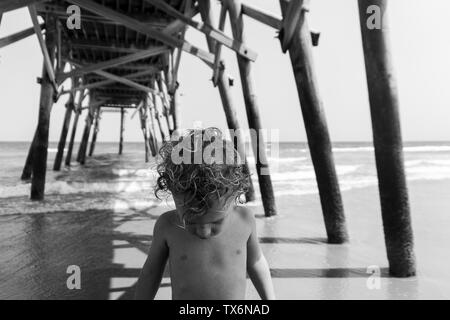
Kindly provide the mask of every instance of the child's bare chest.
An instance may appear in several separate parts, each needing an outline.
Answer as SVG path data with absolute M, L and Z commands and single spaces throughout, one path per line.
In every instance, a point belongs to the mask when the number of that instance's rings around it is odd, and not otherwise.
M 247 243 L 251 230 L 236 218 L 221 233 L 208 239 L 202 239 L 181 228 L 174 228 L 168 238 L 170 271 L 172 288 L 173 298 L 178 299 L 241 299 L 245 297 L 246 277 Z
M 222 266 L 228 264 L 230 264 L 243 258 L 246 259 L 246 239 L 243 237 L 238 237 L 229 239 L 225 239 L 221 237 L 217 237 L 208 239 L 196 239 L 191 237 L 187 237 L 184 239 L 181 237 L 174 240 L 169 249 L 170 262 L 187 266 L 188 264 L 192 265 L 193 264 L 198 266 L 203 265 L 209 266 L 214 265 Z
M 246 273 L 247 242 L 249 235 L 249 231 L 245 226 L 231 225 L 218 235 L 207 239 L 202 239 L 181 229 L 173 233 L 168 241 L 169 249 L 169 258 L 172 276 L 180 272 L 180 276 L 185 275 L 185 276 L 198 274 L 215 276 L 218 274 L 231 273 L 242 275 Z

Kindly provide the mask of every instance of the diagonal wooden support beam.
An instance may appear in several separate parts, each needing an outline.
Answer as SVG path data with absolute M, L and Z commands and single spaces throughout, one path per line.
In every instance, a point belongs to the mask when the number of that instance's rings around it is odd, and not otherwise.
M 85 74 L 90 73 L 97 71 L 114 67 L 120 65 L 143 59 L 158 55 L 168 51 L 169 50 L 166 46 L 162 46 L 140 52 L 123 56 L 117 58 L 83 67 L 74 70 L 67 73 L 59 73 L 57 77 L 58 83 L 62 83 L 66 79 L 70 77 L 76 77 L 81 76 Z
M 99 71 L 94 71 L 94 73 L 113 81 L 116 82 L 122 83 L 138 90 L 140 90 L 144 92 L 159 95 L 159 94 L 160 93 L 155 90 L 135 82 L 129 79 L 115 75 L 105 71 L 97 70 Z M 66 61 L 67 61 L 74 65 L 78 67 L 81 67 L 81 65 L 73 61 L 70 61 L 66 59 Z
M 212 80 L 215 87 L 218 85 L 218 82 L 221 70 L 222 69 L 220 63 L 221 65 L 221 52 L 222 46 L 220 42 L 216 42 L 215 45 L 214 52 L 215 56 L 215 60 L 213 68 L 213 76 Z M 225 5 L 222 5 L 220 13 L 219 24 L 219 30 L 223 31 L 225 27 L 226 20 L 227 14 L 227 9 Z
M 259 22 L 275 29 L 279 31 L 282 29 L 285 22 L 282 17 L 273 14 L 252 6 L 246 4 L 242 4 L 242 13 L 255 20 Z M 311 30 L 310 32 L 313 46 L 318 46 L 320 34 L 321 33 L 317 31 Z M 308 3 L 305 3 L 302 10 L 308 11 Z M 280 40 L 284 41 L 283 40 L 283 36 L 280 36 Z M 298 20 L 296 22 L 298 25 Z
M 87 10 L 109 19 L 117 22 L 127 27 L 128 28 L 147 35 L 152 38 L 172 47 L 182 48 L 185 51 L 205 61 L 210 64 L 213 64 L 214 60 L 214 56 L 208 52 L 196 47 L 185 41 L 169 35 L 146 25 L 143 23 L 135 19 L 92 1 L 93 0 L 68 0 L 68 2 L 78 5 Z
M 24 39 L 34 34 L 35 32 L 34 26 L 30 28 L 26 29 L 10 35 L 2 38 L 0 38 L 0 49 L 9 45 Z M 40 24 L 41 31 L 44 27 L 45 29 L 45 24 Z
M 35 32 L 37 36 L 40 46 L 42 52 L 44 57 L 44 63 L 50 80 L 56 92 L 58 88 L 53 67 L 53 62 L 50 57 L 45 41 L 43 37 L 42 31 L 39 24 L 36 9 L 34 5 L 30 5 L 28 8 Z
M 260 9 L 246 4 L 242 4 L 242 13 L 254 19 L 275 29 L 280 30 L 282 26 L 282 18 L 279 16 L 274 15 L 271 13 L 266 12 Z
M 160 93 L 148 87 L 142 85 L 131 80 L 121 77 L 115 75 L 104 71 L 97 71 L 95 73 L 104 77 L 108 79 L 115 80 L 113 81 L 119 82 L 147 93 L 152 93 L 156 95 L 160 95 Z
M 19 8 L 35 4 L 50 1 L 48 0 L 4 0 L 0 1 L 0 15 L 3 13 L 14 10 L 19 9 Z
M 222 31 L 214 28 L 208 24 L 196 21 L 186 16 L 173 7 L 169 4 L 163 1 L 159 0 L 143 0 L 146 2 L 165 12 L 173 17 L 178 19 L 188 25 L 198 30 L 214 40 L 227 47 L 235 51 L 242 56 L 252 61 L 256 61 L 257 54 L 241 42 L 233 39 L 229 37 Z
M 169 82 L 168 83 L 169 92 L 172 93 L 176 92 L 178 83 L 178 72 L 181 60 L 182 52 L 181 48 L 176 48 L 172 51 L 171 56 L 171 60 L 170 58 L 172 64 L 171 69 L 171 77 L 168 77 Z M 191 13 L 194 11 L 192 5 L 192 0 L 184 0 L 184 12 L 185 16 L 191 16 L 191 18 L 195 15 Z M 185 38 L 185 34 L 187 30 L 187 26 L 183 24 L 183 28 L 180 34 L 181 38 Z M 164 29 L 164 32 L 170 32 L 170 26 Z M 199 11 L 199 6 L 195 6 L 197 14 Z M 179 22 L 181 20 L 176 20 Z M 175 51 L 176 49 L 176 54 L 175 56 Z
M 65 91 L 62 92 L 62 94 L 71 93 L 69 92 L 80 90 L 88 89 L 92 89 L 112 84 L 117 82 L 114 80 L 101 80 L 103 81 L 99 81 L 92 83 L 88 84 L 79 86 L 75 88 Z M 156 68 L 150 68 L 150 70 L 146 70 L 134 73 L 124 76 L 122 76 L 122 78 L 131 79 L 129 80 L 142 76 L 156 73 L 157 72 Z
M 163 29 L 163 33 L 173 35 L 182 31 L 186 28 L 186 24 L 179 20 L 175 20 L 168 25 Z M 199 12 L 199 8 L 197 5 L 195 6 L 186 7 L 185 14 L 188 17 L 192 18 L 196 16 Z
M 100 107 L 104 104 L 108 102 L 108 100 L 106 99 L 96 99 L 96 101 L 92 103 L 90 103 L 89 108 L 93 110 L 94 110 Z

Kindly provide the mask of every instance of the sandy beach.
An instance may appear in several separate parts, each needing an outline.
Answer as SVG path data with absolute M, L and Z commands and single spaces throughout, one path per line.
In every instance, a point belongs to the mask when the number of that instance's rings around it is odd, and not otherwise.
M 278 171 L 272 174 L 277 198 L 278 216 L 265 219 L 260 199 L 248 205 L 256 215 L 259 239 L 270 266 L 277 296 L 281 299 L 450 299 L 450 270 L 447 265 L 450 260 L 450 223 L 448 193 L 450 187 L 448 146 L 408 146 L 406 161 L 418 273 L 417 277 L 406 279 L 391 278 L 388 274 L 380 207 L 372 151 L 367 145 L 336 145 L 335 152 L 351 243 L 343 245 L 327 245 L 321 209 L 311 164 L 304 144 L 281 146 L 279 159 L 272 159 L 272 164 L 278 164 Z M 98 154 L 88 160 L 84 167 L 75 165 L 58 173 L 49 171 L 47 175 L 47 195 L 44 202 L 31 202 L 28 196 L 29 184 L 18 181 L 27 145 L 7 144 L 1 157 L 5 169 L 1 172 L 2 186 L 0 207 L 0 299 L 129 299 L 133 297 L 133 289 L 152 239 L 153 226 L 160 214 L 175 207 L 170 199 L 159 201 L 152 194 L 154 179 L 154 163 L 144 164 L 142 144 L 129 144 L 123 157 L 116 154 L 117 144 L 98 144 Z M 72 265 L 79 266 L 81 271 L 81 290 L 68 290 L 66 283 L 68 277 L 67 268 Z M 157 299 L 171 299 L 170 273 L 167 269 Z M 249 280 L 246 298 L 259 299 L 255 289 Z M 50 152 L 49 165 L 53 162 L 54 152 Z M 379 275 L 373 283 L 374 272 Z
M 352 241 L 346 245 L 327 245 L 325 241 L 320 207 L 316 196 L 308 196 L 278 199 L 279 216 L 268 219 L 262 217 L 260 206 L 253 207 L 257 217 L 259 238 L 270 265 L 277 297 L 281 299 L 448 299 L 450 295 L 450 271 L 446 264 L 449 260 L 449 235 L 450 219 L 446 214 L 450 206 L 445 200 L 450 181 L 445 181 L 438 183 L 411 183 L 410 187 L 418 266 L 418 276 L 410 279 L 395 279 L 388 276 L 376 187 L 371 187 L 343 193 Z M 157 217 L 170 206 L 127 208 L 112 210 L 95 210 L 8 215 L 0 217 L 0 248 L 1 252 L 0 299 L 130 299 L 133 295 L 133 286 L 138 276 L 152 238 L 152 230 Z M 81 269 L 82 290 L 68 290 L 66 286 L 67 275 L 66 268 L 70 265 L 78 265 Z M 376 265 L 381 269 L 380 289 L 369 290 L 367 283 L 370 275 L 367 268 Z M 167 270 L 156 299 L 171 299 L 169 271 Z M 256 292 L 249 281 L 247 297 L 251 299 L 259 299 Z M 292 209 L 292 201 L 299 203 L 298 208 L 305 207 L 309 210 Z M 434 194 L 433 199 L 425 199 L 422 194 Z

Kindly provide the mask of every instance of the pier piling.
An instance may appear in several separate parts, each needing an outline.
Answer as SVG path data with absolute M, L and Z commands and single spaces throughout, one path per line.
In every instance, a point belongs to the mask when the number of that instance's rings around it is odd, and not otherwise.
M 58 144 L 58 148 L 57 153 L 55 159 L 53 170 L 55 171 L 59 171 L 60 170 L 67 138 L 67 136 L 74 107 L 74 96 L 75 95 L 71 94 L 69 100 L 66 104 L 66 108 L 65 115 L 61 132 L 60 139 Z
M 145 162 L 149 162 L 149 155 L 151 147 L 150 147 L 148 131 L 147 124 L 147 119 L 146 108 L 142 107 L 139 111 L 140 120 L 142 133 L 143 133 L 144 142 L 145 150 Z
M 164 106 L 162 101 L 162 97 L 160 95 L 152 94 L 152 99 L 148 100 L 150 101 L 148 102 L 153 104 L 155 113 L 155 117 L 157 121 L 163 141 L 166 141 L 170 139 L 170 134 L 167 125 L 167 120 L 164 119 Z M 158 88 L 158 84 L 156 80 L 155 81 L 153 87 L 154 88 Z
M 294 36 L 288 48 L 293 69 L 299 97 L 301 109 L 308 140 L 308 143 L 317 181 L 328 241 L 328 242 L 336 244 L 348 242 L 348 237 L 342 199 L 332 152 L 332 147 L 322 101 L 319 93 L 313 61 L 311 36 L 306 17 L 304 12 L 301 7 L 302 13 L 297 26 L 290 26 Z M 280 0 L 280 3 L 283 15 L 286 15 L 287 4 L 286 0 Z
M 369 29 L 367 25 L 367 8 L 372 5 L 381 8 L 382 18 L 387 19 L 385 12 L 388 0 L 358 0 L 359 12 L 369 96 L 377 172 L 378 176 L 382 215 L 390 274 L 397 277 L 407 277 L 415 275 L 416 271 L 412 229 L 407 185 L 406 184 L 399 113 L 399 104 L 395 76 L 392 65 L 390 46 L 388 36 L 387 21 L 383 21 L 381 28 Z
M 100 108 L 98 108 L 95 115 L 94 126 L 94 128 L 91 142 L 88 156 L 90 157 L 92 156 L 94 152 L 97 139 L 97 137 L 99 130 L 99 124 L 101 111 Z
M 85 164 L 87 148 L 88 143 L 92 125 L 93 121 L 94 113 L 92 106 L 90 106 L 88 110 L 88 112 L 86 116 L 85 126 L 79 148 L 78 153 L 77 160 L 81 165 Z
M 33 144 L 31 188 L 31 200 L 43 200 L 44 198 L 47 163 L 50 117 L 50 115 L 54 100 L 55 88 L 48 71 L 48 67 L 44 61 L 41 83 L 41 89 L 39 109 L 39 116 L 36 134 L 36 138 Z M 56 21 L 54 17 L 48 15 L 46 22 L 45 46 L 48 52 L 48 57 L 52 63 L 55 59 L 56 33 Z
M 241 80 L 246 109 L 247 116 L 250 129 L 256 132 L 252 137 L 252 145 L 255 159 L 258 178 L 265 215 L 269 217 L 276 214 L 276 209 L 274 193 L 265 151 L 265 144 L 262 136 L 260 133 L 262 126 L 255 92 L 254 92 L 251 69 L 251 61 L 237 53 L 237 57 Z M 244 29 L 242 13 L 242 5 L 240 0 L 227 0 L 222 3 L 226 5 L 228 10 L 231 23 L 231 28 L 236 41 L 244 42 Z
M 26 181 L 31 179 L 32 173 L 33 154 L 36 143 L 36 140 L 37 130 L 36 128 L 35 133 L 32 142 L 31 142 L 27 156 L 24 167 L 22 172 L 21 179 L 22 180 Z
M 230 84 L 225 74 L 222 69 L 218 75 L 217 87 L 218 87 L 227 123 L 228 128 L 234 131 L 236 138 L 234 139 L 236 150 L 245 150 L 244 144 L 244 140 L 234 104 L 231 92 Z M 211 11 L 210 0 L 199 0 L 198 4 L 203 22 L 214 26 L 214 18 Z M 253 183 L 251 177 L 249 177 L 249 189 L 246 193 L 246 200 L 251 201 L 255 200 L 255 193 Z M 214 52 L 215 48 L 215 41 L 207 37 L 206 38 L 208 47 L 210 52 Z M 250 173 L 245 153 L 240 156 L 245 159 L 244 169 L 246 174 Z
M 156 157 L 158 150 L 158 142 L 156 136 L 155 121 L 154 106 L 149 104 L 149 98 L 148 96 L 144 103 L 146 107 L 147 119 L 150 125 L 148 127 L 149 137 L 149 141 L 151 149 L 152 155 L 154 157 Z
M 75 114 L 73 123 L 72 128 L 70 140 L 68 147 L 65 163 L 66 167 L 71 165 L 71 161 L 76 133 L 78 124 L 79 117 L 81 113 L 81 108 L 77 107 L 76 106 L 74 110 L 73 111 Z
M 121 113 L 120 111 L 121 116 L 120 123 L 120 135 L 119 146 L 119 150 L 118 154 L 121 155 L 122 155 L 123 151 L 123 142 L 124 124 L 124 118 L 125 112 L 124 108 L 121 108 Z
M 172 117 L 173 125 L 173 130 L 180 129 L 180 110 L 179 99 L 178 86 L 178 82 L 175 82 L 173 86 L 174 78 L 177 79 L 178 77 L 178 68 L 175 68 L 172 63 L 173 61 L 173 54 L 171 51 L 170 55 L 166 55 L 164 56 L 167 62 L 168 67 L 165 73 L 165 79 L 166 87 L 171 98 L 170 101 L 170 113 Z

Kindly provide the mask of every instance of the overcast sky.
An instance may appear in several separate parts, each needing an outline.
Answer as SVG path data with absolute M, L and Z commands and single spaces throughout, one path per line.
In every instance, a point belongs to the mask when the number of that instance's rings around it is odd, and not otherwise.
M 392 49 L 399 91 L 403 137 L 407 141 L 428 140 L 450 140 L 450 18 L 450 0 L 395 0 L 389 2 L 389 11 Z M 370 141 L 372 137 L 362 48 L 356 0 L 313 0 L 309 17 L 311 27 L 321 31 L 320 47 L 314 48 L 315 65 L 332 141 Z M 283 55 L 275 31 L 247 18 L 245 22 L 248 45 L 259 54 L 253 68 L 254 84 L 258 98 L 263 126 L 270 129 L 279 129 L 281 140 L 305 141 L 305 132 L 296 88 L 288 55 Z M 0 141 L 31 141 L 38 118 L 39 86 L 35 79 L 41 75 L 42 59 L 37 40 L 34 36 L 0 50 Z M 204 126 L 216 126 L 224 129 L 226 124 L 218 91 L 209 80 L 213 74 L 204 63 L 185 54 L 180 68 L 181 122 L 183 127 L 191 127 L 195 121 L 201 121 Z M 232 52 L 225 48 L 224 53 L 228 73 L 236 79 L 233 89 L 234 100 L 242 126 L 247 127 L 244 105 L 235 56 Z M 22 9 L 4 15 L 0 30 L 0 37 L 30 27 L 31 23 L 27 10 Z M 98 140 L 103 141 L 117 141 L 119 133 L 119 114 L 104 114 Z M 61 130 L 65 98 L 53 107 L 50 131 L 50 141 L 57 141 Z M 138 118 L 131 119 L 129 112 L 126 123 L 125 140 L 130 141 L 142 141 Z M 246 0 L 246 2 L 277 14 L 280 12 L 278 0 Z M 187 40 L 206 49 L 204 35 L 191 29 L 187 34 Z M 84 122 L 80 121 L 78 132 L 79 141 Z

